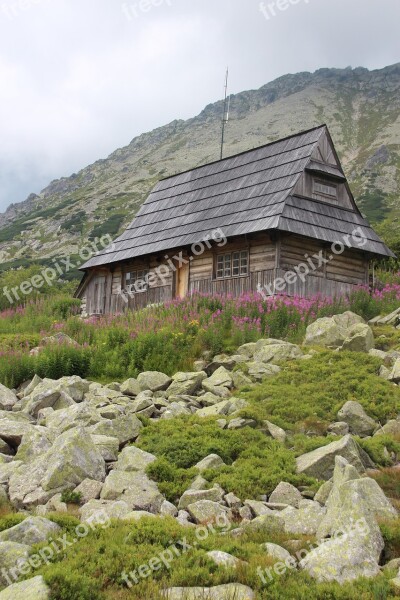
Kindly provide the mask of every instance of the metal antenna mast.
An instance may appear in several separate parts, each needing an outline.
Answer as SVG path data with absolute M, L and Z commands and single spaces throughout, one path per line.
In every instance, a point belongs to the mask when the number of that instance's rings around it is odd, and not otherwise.
M 225 137 L 225 127 L 229 120 L 230 100 L 230 95 L 228 96 L 228 85 L 229 71 L 228 67 L 226 71 L 225 86 L 224 109 L 222 123 L 221 151 L 220 158 L 223 159 L 223 152 Z

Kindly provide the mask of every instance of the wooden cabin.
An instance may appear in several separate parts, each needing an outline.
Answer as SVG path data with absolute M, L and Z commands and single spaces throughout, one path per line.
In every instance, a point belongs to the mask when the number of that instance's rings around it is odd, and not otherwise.
M 340 163 L 327 127 L 323 126 L 160 180 L 126 231 L 110 246 L 94 256 L 81 268 L 86 272 L 75 295 L 83 300 L 83 311 L 90 314 L 118 313 L 198 292 L 210 294 L 239 294 L 250 291 L 270 294 L 339 296 L 369 282 L 369 267 L 371 260 L 393 255 L 363 217 L 357 207 Z

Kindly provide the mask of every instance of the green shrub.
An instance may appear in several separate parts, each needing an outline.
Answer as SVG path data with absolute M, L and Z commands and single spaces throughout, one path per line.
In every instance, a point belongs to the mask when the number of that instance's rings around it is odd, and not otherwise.
M 82 496 L 80 492 L 75 492 L 70 490 L 66 490 L 62 492 L 61 497 L 61 501 L 68 504 L 77 504 L 77 505 L 81 504 L 82 498 Z

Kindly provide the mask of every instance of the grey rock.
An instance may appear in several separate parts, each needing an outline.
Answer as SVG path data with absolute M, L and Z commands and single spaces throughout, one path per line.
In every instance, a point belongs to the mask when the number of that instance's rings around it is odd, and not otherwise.
M 61 527 L 45 518 L 37 517 L 29 517 L 17 525 L 0 532 L 0 542 L 14 542 L 31 546 L 46 541 L 51 536 L 58 535 L 61 531 Z
M 226 466 L 222 458 L 216 454 L 210 454 L 193 466 L 201 472 L 210 469 L 221 468 L 219 467 Z
M 252 589 L 244 585 L 235 583 L 232 583 L 208 588 L 199 587 L 185 588 L 169 588 L 163 591 L 163 596 L 168 600 L 255 600 L 256 597 Z
M 167 390 L 173 380 L 168 376 L 163 373 L 154 371 L 155 372 L 144 372 L 139 374 L 138 378 L 138 382 L 142 390 L 149 390 L 153 392 Z
M 195 522 L 195 523 L 203 525 L 214 523 L 221 526 L 226 525 L 229 521 L 229 513 L 227 508 L 216 502 L 205 500 L 200 500 L 187 506 L 187 511 Z
M 122 451 L 119 456 L 118 460 L 115 466 L 116 470 L 129 472 L 138 471 L 145 471 L 148 465 L 152 463 L 156 460 L 156 456 L 142 450 L 134 446 L 126 446 Z
M 347 401 L 338 413 L 338 418 L 342 421 L 348 423 L 350 430 L 350 432 L 361 437 L 365 437 L 371 435 L 376 430 L 377 426 L 374 420 L 368 416 L 360 403 L 353 401 Z
M 296 508 L 298 508 L 299 504 L 302 500 L 302 495 L 294 486 L 289 483 L 285 482 L 280 482 L 271 494 L 269 498 L 269 502 L 276 503 L 280 503 L 287 504 Z
M 21 582 L 15 583 L 6 588 L 0 592 L 0 600 L 50 600 L 50 589 L 46 584 L 42 576 L 37 576 Z

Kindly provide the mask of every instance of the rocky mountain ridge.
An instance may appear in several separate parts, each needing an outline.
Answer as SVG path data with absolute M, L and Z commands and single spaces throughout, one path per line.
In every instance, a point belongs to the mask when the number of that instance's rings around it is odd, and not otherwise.
M 231 119 L 227 129 L 225 155 L 230 155 L 327 122 L 360 207 L 374 224 L 388 219 L 390 230 L 397 231 L 400 206 L 398 201 L 400 190 L 400 63 L 377 71 L 363 69 L 320 69 L 314 73 L 307 72 L 284 76 L 256 90 L 247 91 L 231 96 Z M 0 266 L 4 269 L 64 254 L 75 254 L 88 238 L 108 233 L 114 236 L 130 222 L 156 181 L 163 177 L 218 159 L 222 101 L 207 106 L 199 115 L 186 121 L 178 120 L 133 139 L 129 145 L 114 152 L 107 158 L 98 161 L 75 174 L 52 182 L 38 195 L 32 194 L 23 202 L 11 206 L 0 218 Z

